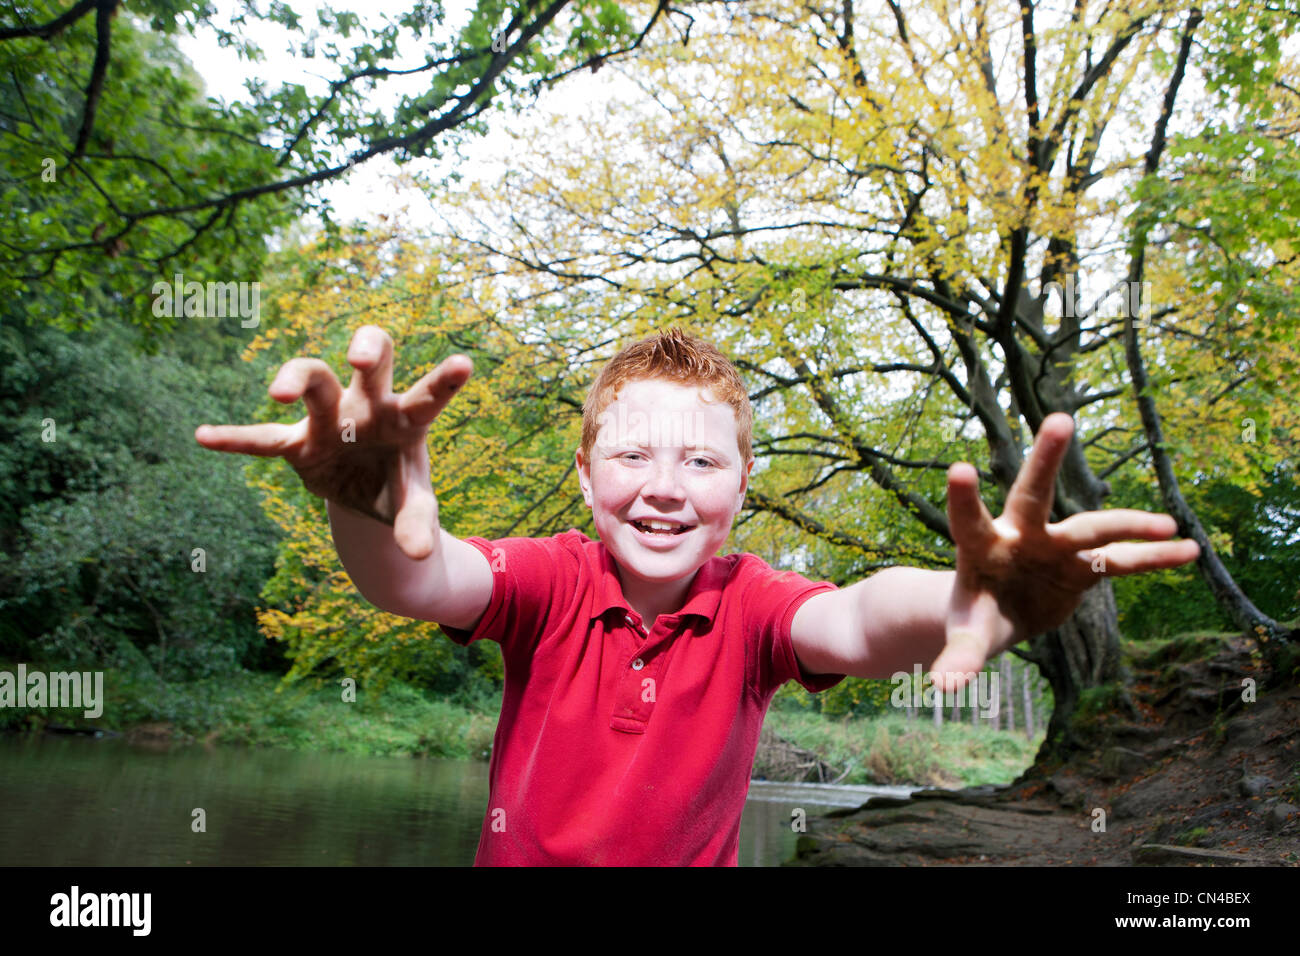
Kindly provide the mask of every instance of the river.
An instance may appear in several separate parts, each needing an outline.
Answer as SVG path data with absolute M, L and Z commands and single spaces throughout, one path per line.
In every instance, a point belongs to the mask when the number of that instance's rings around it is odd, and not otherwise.
M 32 738 L 0 735 L 0 866 L 212 866 L 378 866 L 471 865 L 488 796 L 488 763 L 441 759 L 386 758 L 228 747 L 131 745 L 120 739 L 50 736 Z M 792 828 L 796 808 L 811 816 L 837 807 L 856 807 L 874 794 L 905 795 L 912 788 L 815 785 L 753 781 L 742 818 L 739 857 L 741 866 L 775 866 L 792 855 L 798 835 Z M 195 832 L 201 809 L 205 832 Z

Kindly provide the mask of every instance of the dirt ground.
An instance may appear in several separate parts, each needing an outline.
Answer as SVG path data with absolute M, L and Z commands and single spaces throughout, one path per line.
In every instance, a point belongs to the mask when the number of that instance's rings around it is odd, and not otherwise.
M 971 788 L 961 791 L 923 790 L 904 800 L 874 798 L 863 807 L 811 818 L 791 865 L 818 866 L 1047 865 L 1110 866 L 1151 865 L 1300 866 L 1300 688 L 1293 684 L 1264 690 L 1265 674 L 1244 640 L 1210 639 L 1213 655 L 1183 662 L 1188 643 L 1171 645 L 1133 664 L 1132 708 L 1081 719 L 1075 725 L 1090 743 L 1088 752 L 1058 766 L 1035 766 L 1010 786 Z M 1242 678 L 1255 679 L 1257 700 L 1243 700 Z

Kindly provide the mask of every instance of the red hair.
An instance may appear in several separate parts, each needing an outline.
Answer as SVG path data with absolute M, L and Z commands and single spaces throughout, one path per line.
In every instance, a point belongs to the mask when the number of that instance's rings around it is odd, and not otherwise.
M 734 365 L 711 343 L 683 333 L 677 326 L 624 347 L 602 369 L 589 391 L 583 406 L 583 424 L 581 446 L 584 460 L 588 462 L 599 431 L 600 416 L 617 398 L 621 389 L 634 380 L 655 379 L 695 386 L 708 391 L 713 400 L 729 404 L 734 411 L 737 424 L 737 440 L 743 468 L 752 458 L 752 412 L 746 387 Z

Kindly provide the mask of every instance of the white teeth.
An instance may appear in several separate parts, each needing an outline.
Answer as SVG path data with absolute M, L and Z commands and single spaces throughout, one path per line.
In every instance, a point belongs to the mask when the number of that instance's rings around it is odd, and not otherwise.
M 661 533 L 676 533 L 686 530 L 687 526 L 667 521 L 655 520 L 634 520 L 632 523 L 645 531 L 649 531 Z

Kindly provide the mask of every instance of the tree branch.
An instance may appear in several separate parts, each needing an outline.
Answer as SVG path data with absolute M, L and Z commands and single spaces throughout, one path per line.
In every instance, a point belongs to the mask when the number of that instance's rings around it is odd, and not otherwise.
M 58 34 L 82 17 L 95 7 L 99 0 L 81 0 L 62 15 L 44 24 L 33 26 L 11 27 L 0 27 L 0 41 L 28 37 L 47 39 Z
M 110 57 L 110 44 L 111 22 L 119 0 L 96 0 L 96 51 L 82 113 L 82 121 L 73 150 L 68 157 L 69 162 L 80 158 L 84 153 L 91 135 Z

